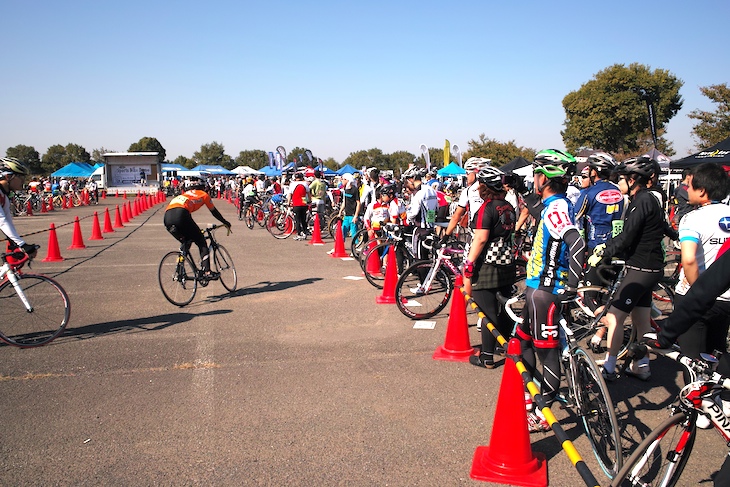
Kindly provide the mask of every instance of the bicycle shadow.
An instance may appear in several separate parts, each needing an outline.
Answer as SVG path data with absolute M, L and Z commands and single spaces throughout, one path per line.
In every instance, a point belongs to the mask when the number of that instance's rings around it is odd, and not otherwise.
M 261 281 L 253 285 L 237 289 L 237 290 L 232 293 L 226 293 L 219 296 L 212 296 L 207 299 L 219 298 L 219 300 L 229 296 L 241 296 L 280 291 L 285 290 L 304 285 L 308 285 L 323 280 L 323 278 L 316 277 L 318 278 L 308 278 L 296 281 L 280 281 L 276 282 L 268 281 Z
M 196 313 L 178 312 L 126 320 L 119 320 L 97 323 L 74 328 L 67 328 L 62 335 L 48 345 L 59 344 L 71 340 L 85 340 L 111 334 L 129 332 L 147 332 L 160 330 L 190 321 L 195 318 L 202 316 L 213 316 L 231 313 L 233 310 L 214 310 L 206 312 Z

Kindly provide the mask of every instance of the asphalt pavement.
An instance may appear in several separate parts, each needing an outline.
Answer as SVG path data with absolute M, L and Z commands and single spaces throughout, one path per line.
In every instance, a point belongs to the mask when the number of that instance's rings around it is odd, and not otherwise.
M 490 484 L 469 479 L 475 450 L 480 444 L 511 448 L 511 438 L 490 438 L 504 366 L 488 371 L 463 362 L 432 360 L 433 351 L 444 342 L 449 310 L 434 318 L 435 329 L 418 329 L 393 306 L 374 303 L 380 292 L 363 279 L 355 261 L 330 258 L 332 239 L 319 247 L 292 240 L 276 240 L 259 226 L 250 231 L 236 219 L 234 207 L 224 200 L 214 200 L 224 216 L 234 222 L 232 236 L 218 231 L 219 241 L 230 251 L 238 271 L 238 290 L 228 294 L 218 281 L 200 289 L 193 303 L 181 309 L 165 301 L 157 281 L 157 265 L 164 254 L 178 246 L 162 225 L 164 203 L 151 208 L 100 240 L 89 240 L 94 210 L 102 223 L 106 207 L 113 211 L 123 198 L 108 197 L 99 204 L 15 219 L 17 227 L 29 242 L 43 245 L 31 271 L 49 274 L 64 286 L 72 303 L 71 320 L 66 333 L 47 346 L 31 349 L 0 346 L 0 485 L 60 485 L 443 486 Z M 611 385 L 627 450 L 668 414 L 666 408 L 675 398 L 681 378 L 675 365 L 664 358 L 653 360 L 651 381 L 645 383 L 626 377 Z M 728 452 L 722 440 L 713 432 L 701 431 L 683 479 L 690 486 L 706 481 Z M 552 433 L 532 435 L 532 450 L 546 454 L 551 486 L 584 485 Z M 607 486 L 576 416 L 554 405 L 554 412 L 597 479 Z M 41 262 L 47 251 L 50 222 L 55 224 L 63 262 Z M 75 216 L 79 216 L 86 249 L 70 250 Z M 216 221 L 204 208 L 193 215 L 200 226 Z M 481 342 L 475 326 L 469 332 L 473 346 Z

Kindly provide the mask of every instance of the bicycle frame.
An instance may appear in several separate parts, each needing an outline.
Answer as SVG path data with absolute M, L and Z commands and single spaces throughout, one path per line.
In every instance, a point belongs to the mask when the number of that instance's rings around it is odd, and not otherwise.
M 23 303 L 27 311 L 29 312 L 33 311 L 33 307 L 28 300 L 19 282 L 18 276 L 19 272 L 16 268 L 6 261 L 0 267 L 0 282 L 7 278 L 10 282 Z M 25 258 L 15 265 L 20 265 L 28 260 L 28 256 L 26 254 Z M 3 260 L 5 260 L 7 254 L 3 254 Z
M 461 271 L 455 266 L 451 260 L 452 255 L 459 254 L 463 254 L 464 251 L 447 247 L 443 247 L 437 250 L 437 255 L 433 265 L 429 271 L 423 283 L 423 289 L 427 292 L 431 290 L 431 285 L 438 270 L 441 266 L 445 266 L 454 276 L 462 276 Z

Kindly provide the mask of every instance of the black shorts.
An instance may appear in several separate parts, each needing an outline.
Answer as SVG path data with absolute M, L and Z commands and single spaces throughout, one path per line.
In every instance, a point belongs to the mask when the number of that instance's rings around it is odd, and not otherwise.
M 652 272 L 629 268 L 616 293 L 614 300 L 611 302 L 611 306 L 623 312 L 629 313 L 636 307 L 650 307 L 652 299 L 652 291 L 663 275 L 662 271 L 656 272 Z
M 435 222 L 447 222 L 450 220 L 449 215 L 449 205 L 444 205 L 446 206 L 440 206 L 438 210 L 437 211 L 436 218 Z
M 192 218 L 191 214 L 186 208 L 173 208 L 166 211 L 164 217 L 163 222 L 169 233 L 180 242 L 191 241 L 195 243 L 200 249 L 207 248 L 206 242 L 202 232 Z

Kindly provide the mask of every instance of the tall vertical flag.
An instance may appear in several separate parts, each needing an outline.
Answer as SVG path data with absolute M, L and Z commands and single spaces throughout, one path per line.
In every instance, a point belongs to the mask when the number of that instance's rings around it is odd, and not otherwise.
M 268 152 L 268 164 L 270 168 L 274 168 L 275 166 L 274 152 Z
M 420 151 L 421 149 L 425 162 L 427 171 L 430 171 L 430 157 L 428 149 L 426 145 L 421 143 L 420 147 Z
M 462 167 L 462 155 L 460 151 L 460 149 L 458 145 L 454 144 L 451 149 L 451 151 L 454 155 L 455 160 L 459 166 L 460 167 Z
M 450 143 L 448 139 L 445 139 L 444 152 L 443 150 L 444 166 L 445 168 L 450 162 Z
M 279 158 L 277 161 L 277 170 L 282 170 L 284 162 L 285 160 L 286 162 L 286 155 L 287 157 L 286 149 L 282 146 L 278 146 L 276 149 L 278 156 L 279 154 Z

